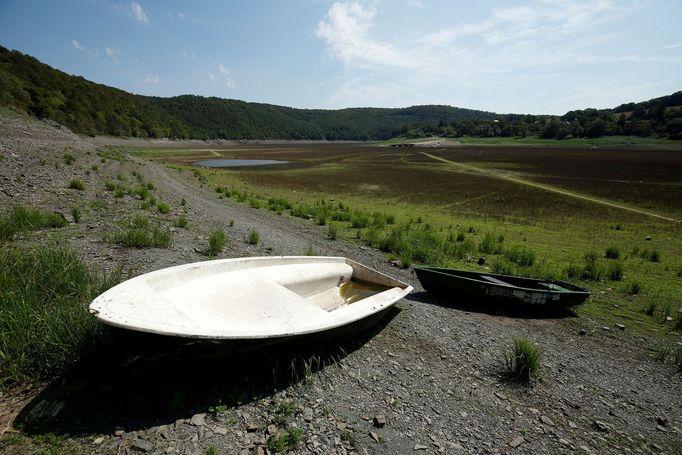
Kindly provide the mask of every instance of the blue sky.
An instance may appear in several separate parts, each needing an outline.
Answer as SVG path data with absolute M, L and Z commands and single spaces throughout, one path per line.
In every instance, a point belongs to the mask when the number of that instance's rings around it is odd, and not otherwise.
M 338 108 L 358 106 L 399 107 L 421 104 L 442 104 L 501 112 L 562 114 L 571 109 L 613 107 L 624 102 L 640 101 L 682 90 L 682 2 L 675 0 L 541 0 L 508 1 L 400 0 L 342 1 L 306 0 L 276 1 L 230 1 L 0 0 L 0 45 L 27 53 L 60 70 L 134 93 L 158 96 L 194 94 L 309 108 Z

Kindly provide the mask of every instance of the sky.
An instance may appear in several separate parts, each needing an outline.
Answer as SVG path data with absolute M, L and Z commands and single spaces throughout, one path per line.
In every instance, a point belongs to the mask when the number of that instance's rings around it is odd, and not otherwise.
M 682 90 L 682 1 L 676 0 L 365 0 L 350 1 L 298 0 L 167 1 L 135 0 L 0 0 L 0 45 L 26 53 L 62 71 L 137 94 L 166 97 L 187 94 L 237 99 L 303 108 L 398 107 L 425 104 L 442 104 L 503 113 L 562 114 L 573 109 L 614 107 L 625 102 L 642 101 Z

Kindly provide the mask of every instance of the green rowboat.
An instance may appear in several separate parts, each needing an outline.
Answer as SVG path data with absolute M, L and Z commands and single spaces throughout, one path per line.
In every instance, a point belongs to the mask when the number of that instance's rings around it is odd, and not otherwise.
M 557 309 L 568 308 L 582 304 L 590 295 L 590 291 L 563 281 L 537 279 L 459 270 L 455 269 L 420 266 L 414 268 L 418 278 L 425 290 L 446 300 L 458 300 L 464 297 L 468 300 L 489 304 L 512 305 L 519 307 L 532 307 L 548 309 Z

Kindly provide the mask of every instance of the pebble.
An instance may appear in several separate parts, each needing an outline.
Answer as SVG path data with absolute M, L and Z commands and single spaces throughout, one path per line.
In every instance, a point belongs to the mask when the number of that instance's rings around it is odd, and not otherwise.
M 386 419 L 384 415 L 383 414 L 379 414 L 374 417 L 373 422 L 374 426 L 378 428 L 382 428 L 384 427 L 386 423 Z
M 136 439 L 131 443 L 131 447 L 143 452 L 149 452 L 153 450 L 153 445 L 148 441 L 140 439 Z
M 544 416 L 540 416 L 540 418 L 539 418 L 542 423 L 549 426 L 554 426 L 554 424 L 552 420 L 548 417 Z
M 94 445 L 101 445 L 104 441 L 104 437 L 97 437 L 93 442 Z
M 114 435 L 118 437 L 122 436 L 125 434 L 125 430 L 121 427 L 116 427 L 114 430 Z
M 602 432 L 608 432 L 608 425 L 604 422 L 598 420 L 594 420 L 593 424 L 596 429 Z
M 525 440 L 523 437 L 519 436 L 515 438 L 510 442 L 509 441 L 509 445 L 513 448 L 517 447 L 525 442 Z
M 377 433 L 373 432 L 371 432 L 369 433 L 371 437 L 375 442 L 379 443 L 381 440 L 380 441 L 380 437 Z
M 199 414 L 195 414 L 190 420 L 190 424 L 196 426 L 202 426 L 206 424 L 205 419 L 206 415 L 205 413 L 201 413 Z
M 414 450 L 417 451 L 427 450 L 428 448 L 428 446 L 421 444 L 415 444 L 414 446 Z
M 625 330 L 625 325 L 617 323 L 616 322 L 615 326 L 622 331 L 623 330 Z

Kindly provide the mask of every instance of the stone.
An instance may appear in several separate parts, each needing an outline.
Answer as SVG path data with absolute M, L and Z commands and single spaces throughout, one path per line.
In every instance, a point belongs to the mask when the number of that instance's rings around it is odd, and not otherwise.
M 664 426 L 660 425 L 657 425 L 656 428 L 656 430 L 663 432 L 667 432 L 667 430 Z
M 571 421 L 568 422 L 569 427 L 573 429 L 577 429 L 578 427 L 578 426 L 575 422 Z
M 386 422 L 385 416 L 381 414 L 374 416 L 373 422 L 374 426 L 378 428 L 382 428 L 385 426 Z
M 214 432 L 220 435 L 226 435 L 228 431 L 227 428 L 221 426 L 217 426 L 213 428 L 213 430 Z
M 347 428 L 348 424 L 344 422 L 338 421 L 336 423 L 336 428 L 340 431 L 345 431 Z
M 190 424 L 196 426 L 202 426 L 206 424 L 205 419 L 206 415 L 205 413 L 201 413 L 199 414 L 195 414 L 190 420 Z
M 570 442 L 568 440 L 561 438 L 560 437 L 559 441 L 562 445 L 569 446 L 570 446 Z
M 589 454 L 593 453 L 591 451 L 591 450 L 588 446 L 582 445 L 579 448 L 585 452 Z
M 259 427 L 260 426 L 254 423 L 250 423 L 246 425 L 246 430 L 249 432 L 253 432 L 258 431 Z
M 421 444 L 418 443 L 414 445 L 414 450 L 416 451 L 427 450 L 428 448 L 428 446 Z
M 579 332 L 579 335 L 583 336 L 587 334 L 587 330 L 583 329 L 582 328 Z
M 114 435 L 118 437 L 120 437 L 124 435 L 125 434 L 125 430 L 121 427 L 116 427 L 114 430 Z
M 594 420 L 593 423 L 594 427 L 598 430 L 602 432 L 608 432 L 609 428 L 608 424 L 607 424 L 604 422 L 598 420 Z
M 480 265 L 484 265 L 486 261 L 486 260 L 485 256 L 480 256 L 477 261 L 477 264 Z
M 659 425 L 666 426 L 667 426 L 668 422 L 668 420 L 666 417 L 662 416 L 658 416 L 656 419 L 656 421 Z
M 143 452 L 149 452 L 153 450 L 153 446 L 151 442 L 144 440 L 140 439 L 136 439 L 131 443 L 131 447 Z
M 617 323 L 616 322 L 615 326 L 622 331 L 625 330 L 625 325 Z
M 104 437 L 97 437 L 93 442 L 94 445 L 101 445 L 104 441 Z
M 380 443 L 381 441 L 380 437 L 377 433 L 373 432 L 371 432 L 369 433 L 371 437 L 375 442 Z
M 271 435 L 275 434 L 277 431 L 277 427 L 275 424 L 271 424 L 267 426 L 267 433 Z
M 540 416 L 540 418 L 539 418 L 542 423 L 549 426 L 554 426 L 554 424 L 552 420 L 548 417 L 544 416 Z
M 508 443 L 513 448 L 517 447 L 523 443 L 525 442 L 525 440 L 522 436 L 518 436 Z

